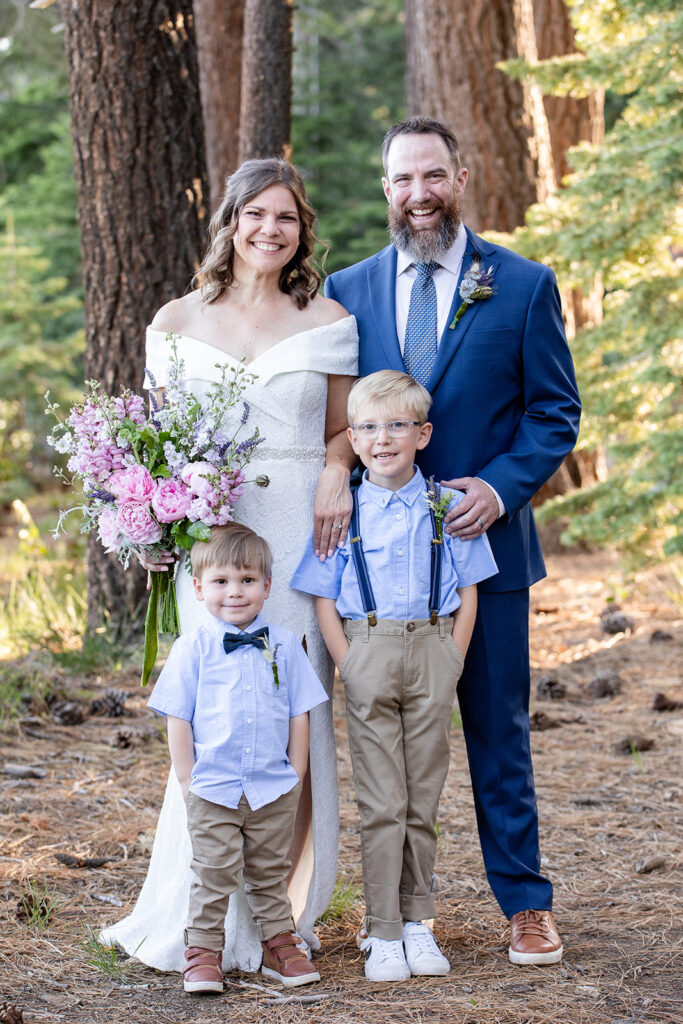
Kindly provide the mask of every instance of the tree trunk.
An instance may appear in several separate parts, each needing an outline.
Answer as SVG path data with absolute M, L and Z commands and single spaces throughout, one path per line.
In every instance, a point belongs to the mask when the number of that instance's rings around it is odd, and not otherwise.
M 201 113 L 191 0 L 61 0 L 70 84 L 70 102 L 83 267 L 86 328 L 86 377 L 98 379 L 107 393 L 116 394 L 122 386 L 140 390 L 144 371 L 145 328 L 157 307 L 186 290 L 200 255 L 204 223 L 205 170 Z M 117 625 L 138 618 L 145 585 L 144 572 L 133 568 L 126 571 L 91 537 L 88 552 L 88 626 L 94 629 L 106 615 Z
M 221 202 L 227 176 L 237 168 L 239 157 L 239 127 L 242 63 L 242 43 L 245 0 L 194 0 L 193 4 L 199 71 L 209 189 L 208 209 L 213 211 Z
M 289 156 L 290 148 L 291 57 L 292 53 L 292 0 L 245 0 L 240 125 L 240 162 L 256 157 Z

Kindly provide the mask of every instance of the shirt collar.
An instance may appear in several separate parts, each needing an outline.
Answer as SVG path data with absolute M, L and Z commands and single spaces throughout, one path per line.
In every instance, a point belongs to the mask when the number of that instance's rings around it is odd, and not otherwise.
M 462 221 L 459 225 L 456 238 L 453 244 L 449 249 L 437 262 L 440 267 L 448 271 L 457 277 L 459 273 L 467 243 L 467 235 Z M 397 253 L 397 264 L 396 275 L 399 276 L 414 265 L 413 259 L 400 249 Z
M 211 614 L 207 615 L 207 625 L 212 634 L 222 640 L 225 633 L 237 635 L 242 631 L 236 625 L 224 622 Z M 260 612 L 256 618 L 247 628 L 244 632 L 251 633 L 267 625 Z
M 413 506 L 420 495 L 425 492 L 426 487 L 424 478 L 419 468 L 415 466 L 415 473 L 410 481 L 397 491 L 382 487 L 370 482 L 368 478 L 368 469 L 364 472 L 361 487 L 361 496 L 367 498 L 380 507 L 385 509 L 394 495 L 404 502 L 408 506 Z

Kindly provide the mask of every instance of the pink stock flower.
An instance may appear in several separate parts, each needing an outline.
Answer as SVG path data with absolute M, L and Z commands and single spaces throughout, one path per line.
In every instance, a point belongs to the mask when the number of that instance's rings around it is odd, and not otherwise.
M 121 544 L 119 537 L 119 530 L 116 522 L 117 518 L 117 514 L 115 510 L 111 508 L 107 508 L 102 513 L 98 521 L 98 532 L 99 538 L 106 551 L 116 553 L 120 550 Z
M 181 481 L 171 478 L 163 479 L 158 482 L 156 491 L 152 498 L 152 507 L 159 522 L 164 523 L 170 523 L 184 518 L 189 511 L 192 499 L 192 493 Z
M 206 479 L 207 474 L 215 475 L 217 471 L 216 467 L 207 462 L 199 461 L 192 463 L 187 463 L 181 472 L 181 479 L 189 488 L 195 494 L 205 494 L 207 490 L 207 484 L 210 489 L 211 486 Z
M 118 529 L 133 544 L 152 544 L 158 542 L 162 535 L 162 528 L 154 518 L 148 505 L 134 500 L 125 500 L 119 507 L 116 517 L 116 525 Z
M 123 502 L 132 501 L 147 503 L 151 501 L 156 489 L 155 482 L 146 467 L 136 464 L 114 473 L 107 483 L 107 489 Z

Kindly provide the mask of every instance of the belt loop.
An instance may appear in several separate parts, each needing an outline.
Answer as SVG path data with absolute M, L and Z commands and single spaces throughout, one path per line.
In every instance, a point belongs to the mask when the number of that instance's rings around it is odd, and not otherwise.
M 439 628 L 439 633 L 441 640 L 445 639 L 446 633 L 446 629 L 445 620 L 442 616 L 438 618 Z
M 363 639 L 364 643 L 368 643 L 370 635 L 370 622 L 368 617 L 365 617 L 363 621 L 364 625 L 364 632 Z

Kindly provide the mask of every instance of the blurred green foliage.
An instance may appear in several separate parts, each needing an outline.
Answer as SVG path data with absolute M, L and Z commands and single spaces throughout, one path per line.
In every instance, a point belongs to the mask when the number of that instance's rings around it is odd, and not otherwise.
M 0 7 L 0 504 L 7 505 L 15 498 L 24 497 L 49 477 L 53 454 L 45 444 L 44 392 L 50 388 L 55 398 L 67 401 L 76 395 L 81 378 L 84 341 L 79 245 L 68 111 L 67 72 L 61 35 L 52 31 L 58 25 L 58 10 L 34 11 L 4 2 Z
M 578 332 L 573 347 L 584 408 L 579 448 L 605 445 L 610 472 L 607 481 L 543 505 L 540 517 L 569 516 L 564 539 L 621 547 L 634 565 L 683 552 L 683 504 L 682 500 L 683 420 L 680 385 L 683 348 L 681 337 L 681 194 L 683 183 L 683 66 L 681 60 L 683 7 L 661 0 L 571 0 L 579 53 L 550 60 L 533 69 L 517 62 L 508 66 L 518 77 L 531 72 L 547 93 L 583 95 L 601 87 L 623 100 L 620 112 L 599 146 L 581 145 L 572 154 L 573 173 L 566 186 L 545 204 L 533 207 L 512 241 L 518 251 L 554 266 L 562 285 L 589 288 L 595 274 L 601 275 L 604 291 L 602 324 Z
M 403 0 L 350 0 L 336 6 L 320 0 L 309 0 L 295 9 L 295 48 L 293 74 L 292 157 L 304 176 L 309 197 L 319 216 L 318 236 L 331 247 L 325 266 L 327 274 L 365 258 L 387 245 L 386 204 L 381 185 L 382 169 L 380 150 L 385 131 L 405 114 Z

